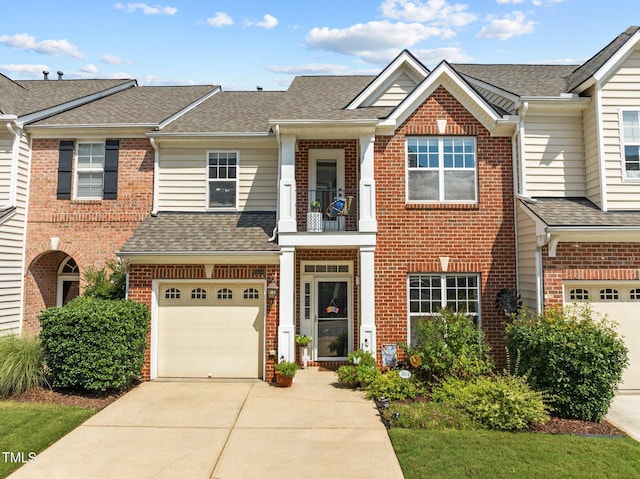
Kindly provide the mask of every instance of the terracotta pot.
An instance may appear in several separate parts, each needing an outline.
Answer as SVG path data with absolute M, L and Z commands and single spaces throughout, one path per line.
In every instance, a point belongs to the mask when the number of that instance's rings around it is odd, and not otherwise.
M 293 382 L 293 376 L 287 376 L 277 375 L 277 381 L 279 386 L 282 387 L 291 387 Z

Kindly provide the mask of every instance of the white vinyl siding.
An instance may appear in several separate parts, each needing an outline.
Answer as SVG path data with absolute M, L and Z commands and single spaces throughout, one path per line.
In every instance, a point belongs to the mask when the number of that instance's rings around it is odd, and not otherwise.
M 10 333 L 18 333 L 20 328 L 22 275 L 25 231 L 25 222 L 28 179 L 29 157 L 28 142 L 23 136 L 19 146 L 18 171 L 15 212 L 11 217 L 0 225 L 0 263 L 2 267 L 0 271 L 0 335 Z M 2 157 L 2 163 L 6 160 L 5 155 L 9 155 L 8 161 L 10 166 L 11 158 L 11 153 L 4 149 L 8 141 L 11 146 L 13 138 L 2 135 L 0 142 L 3 148 Z M 8 198 L 2 200 L 3 205 L 7 203 Z
M 9 136 L 1 136 L 0 139 L 0 205 L 4 205 L 8 203 L 10 198 L 10 184 L 11 170 L 12 156 L 11 152 L 12 146 L 12 138 Z
M 525 157 L 527 192 L 530 197 L 578 197 L 585 196 L 585 169 L 582 115 L 544 115 L 530 114 L 526 116 L 525 133 Z
M 607 206 L 609 210 L 638 209 L 640 193 L 640 179 L 625 178 L 623 166 L 624 154 L 622 139 L 621 111 L 628 110 L 640 110 L 640 51 L 634 50 L 614 75 L 606 81 L 602 88 L 601 94 L 605 164 L 605 178 L 607 193 Z
M 519 284 L 518 291 L 524 304 L 535 311 L 537 298 L 536 289 L 536 252 L 537 244 L 535 223 L 523 209 L 523 206 L 518 205 L 517 212 L 518 260 L 518 276 Z
M 417 84 L 410 76 L 405 73 L 403 73 L 394 80 L 392 82 L 385 92 L 381 94 L 378 98 L 374 100 L 371 106 L 396 106 L 414 90 Z
M 176 148 L 160 147 L 160 154 L 158 180 L 158 210 L 163 211 L 206 211 L 208 203 L 207 192 L 207 151 L 219 151 L 212 147 L 194 148 Z M 238 211 L 274 211 L 276 207 L 278 155 L 277 149 L 263 148 L 242 148 L 237 150 L 239 159 L 238 180 Z

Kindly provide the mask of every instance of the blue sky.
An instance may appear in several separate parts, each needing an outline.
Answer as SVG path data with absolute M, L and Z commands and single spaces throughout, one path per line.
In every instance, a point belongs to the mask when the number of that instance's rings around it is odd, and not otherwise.
M 293 76 L 303 74 L 376 74 L 403 49 L 408 49 L 430 68 L 444 58 L 450 62 L 481 63 L 582 63 L 628 27 L 640 23 L 640 3 L 636 0 L 611 0 L 607 2 L 592 0 L 457 0 L 177 0 L 138 2 L 91 0 L 29 0 L 25 2 L 5 2 L 0 19 L 0 72 L 14 79 L 39 79 L 46 68 L 54 79 L 58 70 L 64 71 L 64 78 L 136 78 L 141 85 L 188 84 L 221 84 L 225 90 L 253 90 L 259 85 L 268 90 L 286 90 Z

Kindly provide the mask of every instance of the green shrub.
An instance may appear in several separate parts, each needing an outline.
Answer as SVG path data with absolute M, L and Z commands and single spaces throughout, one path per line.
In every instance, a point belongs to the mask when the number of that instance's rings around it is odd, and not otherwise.
M 409 399 L 417 397 L 425 394 L 426 390 L 424 386 L 418 378 L 414 375 L 407 379 L 400 377 L 398 370 L 392 370 L 386 373 L 378 375 L 371 383 L 368 387 L 366 393 L 368 398 L 377 400 L 384 397 L 391 401 Z
M 426 401 L 418 401 L 407 404 L 398 402 L 390 404 L 390 406 L 382 411 L 382 417 L 388 427 L 395 428 L 425 429 L 434 430 L 452 429 L 463 430 L 472 430 L 481 428 L 470 417 L 468 413 L 455 407 L 449 403 Z
M 149 315 L 147 307 L 132 301 L 120 300 L 107 300 L 85 297 L 79 297 L 62 307 L 51 308 L 42 312 L 39 318 L 42 326 L 41 335 L 46 363 L 50 370 L 52 387 L 84 391 L 90 393 L 105 394 L 111 391 L 121 391 L 129 387 L 132 382 L 140 377 L 141 369 L 144 362 Z
M 351 387 L 366 387 L 381 374 L 376 367 L 375 360 L 370 352 L 360 350 L 356 350 L 348 355 L 348 364 L 339 367 L 337 371 L 339 381 Z
M 478 377 L 467 380 L 451 377 L 442 382 L 432 393 L 432 401 L 448 403 L 467 412 L 474 421 L 486 428 L 500 430 L 519 430 L 527 428 L 530 424 L 546 422 L 548 417 L 543 400 L 543 394 L 530 388 L 524 377 L 502 375 L 494 377 Z
M 0 397 L 8 396 L 12 394 L 19 394 L 46 383 L 44 378 L 43 353 L 40 341 L 37 337 L 19 336 L 12 335 L 0 337 Z
M 562 310 L 547 310 L 541 315 L 533 315 L 529 313 L 506 327 L 507 348 L 512 357 L 519 355 L 518 372 L 525 372 L 529 378 L 529 382 L 534 389 L 546 392 L 554 414 L 558 417 L 591 421 L 601 421 L 606 414 L 622 377 L 622 372 L 628 363 L 628 352 L 622 340 L 617 334 L 610 323 L 603 318 L 595 318 L 589 306 L 566 308 Z
M 415 324 L 415 333 L 412 345 L 406 349 L 406 354 L 409 364 L 429 382 L 440 380 L 449 376 L 455 376 L 465 378 L 490 373 L 493 369 L 493 363 L 482 330 L 475 325 L 472 318 L 466 314 L 444 310 L 439 313 L 429 317 L 420 318 Z
M 126 273 L 127 267 L 125 263 L 110 261 L 106 263 L 106 267 L 101 269 L 95 269 L 88 267 L 84 273 L 83 278 L 86 284 L 83 292 L 83 296 L 105 299 L 124 299 L 126 292 Z M 107 267 L 111 272 L 107 272 Z

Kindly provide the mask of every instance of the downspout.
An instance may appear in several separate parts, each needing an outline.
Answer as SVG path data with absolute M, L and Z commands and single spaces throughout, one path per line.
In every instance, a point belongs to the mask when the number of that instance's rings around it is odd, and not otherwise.
M 10 180 L 9 195 L 8 202 L 5 204 L 0 206 L 0 213 L 10 210 L 16 207 L 17 199 L 17 192 L 19 163 L 20 143 L 22 134 L 22 130 L 16 126 L 16 130 L 11 124 L 11 122 L 7 122 L 6 127 L 13 136 L 12 153 L 11 161 Z
M 155 138 L 151 137 L 149 139 L 152 146 L 154 150 L 154 162 L 153 185 L 153 202 L 152 207 L 151 216 L 156 216 L 158 211 L 159 195 L 159 148 L 155 141 Z
M 514 209 L 513 214 L 514 218 L 515 256 L 516 278 L 516 291 L 520 292 L 519 255 L 518 212 L 517 214 L 518 204 L 519 186 L 518 182 L 519 168 L 519 159 L 518 138 L 520 127 L 520 123 L 518 123 L 512 136 L 512 148 L 513 182 L 514 198 L 513 203 Z
M 282 158 L 282 153 L 280 137 L 280 130 L 279 125 L 275 125 L 275 132 L 277 140 L 278 148 L 278 158 L 277 181 L 276 212 L 276 217 L 275 226 L 273 230 L 272 235 L 267 241 L 271 243 L 275 241 L 277 237 L 278 230 L 278 226 L 280 214 L 280 182 L 281 178 Z
M 519 184 L 520 190 L 516 193 L 526 198 L 528 197 L 526 183 L 525 147 L 525 117 L 529 108 L 529 101 L 522 102 L 522 108 L 520 112 L 520 120 L 518 126 L 518 139 L 519 159 L 521 163 L 519 170 Z
M 597 146 L 600 186 L 600 196 L 601 210 L 604 212 L 608 211 L 608 204 L 606 182 L 606 170 L 604 146 L 604 136 L 601 103 L 601 86 L 600 81 L 597 81 L 595 85 L 595 112 L 597 127 Z

